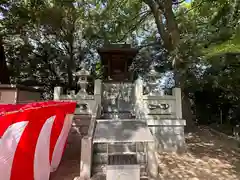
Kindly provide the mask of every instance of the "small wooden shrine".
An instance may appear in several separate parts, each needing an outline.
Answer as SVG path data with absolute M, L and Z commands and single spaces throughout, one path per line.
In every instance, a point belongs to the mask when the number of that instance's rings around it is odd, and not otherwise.
M 101 63 L 103 67 L 103 72 L 104 80 L 121 81 L 132 81 L 133 79 L 134 74 L 131 72 L 129 72 L 129 67 L 132 63 L 133 60 L 138 52 L 138 50 L 134 48 L 133 48 L 128 44 L 112 44 L 105 46 L 102 48 L 98 49 L 98 52 L 101 57 Z

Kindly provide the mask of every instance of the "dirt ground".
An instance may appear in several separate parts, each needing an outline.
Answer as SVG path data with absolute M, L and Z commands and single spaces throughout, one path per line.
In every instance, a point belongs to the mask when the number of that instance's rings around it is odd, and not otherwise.
M 60 164 L 59 168 L 55 172 L 51 173 L 50 180 L 72 180 L 76 177 L 80 175 L 80 154 L 81 140 L 80 142 L 81 137 L 79 134 L 75 133 L 69 135 L 68 140 L 67 146 Z
M 188 148 L 187 153 L 180 155 L 173 153 L 158 153 L 159 166 L 160 170 L 160 178 L 158 179 L 165 180 L 240 180 L 240 152 L 233 149 L 237 146 L 231 141 L 227 140 L 215 134 L 211 133 L 208 128 L 204 127 L 200 128 L 196 129 L 196 133 L 189 134 L 186 138 Z
M 190 134 L 186 137 L 187 147 L 188 148 L 187 153 L 180 155 L 173 153 L 158 153 L 159 167 L 159 180 L 240 180 L 240 153 L 232 148 L 237 145 L 225 139 L 217 135 L 212 133 L 206 128 L 201 128 L 194 130 L 194 133 Z M 75 176 L 79 176 L 80 146 L 80 137 L 76 134 L 74 135 L 70 135 L 68 139 L 68 144 L 61 163 L 57 171 L 51 174 L 50 180 L 73 180 Z

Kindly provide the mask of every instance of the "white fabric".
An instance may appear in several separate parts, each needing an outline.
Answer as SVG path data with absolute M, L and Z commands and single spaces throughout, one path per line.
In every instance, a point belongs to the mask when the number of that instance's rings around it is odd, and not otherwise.
M 67 115 L 65 120 L 64 123 L 62 130 L 54 148 L 51 164 L 51 172 L 55 171 L 58 167 L 60 163 L 64 148 L 67 137 L 71 127 L 73 116 L 74 115 Z
M 23 121 L 11 125 L 8 128 L 4 133 L 1 139 L 0 144 L 0 179 L 3 180 L 10 180 L 11 176 L 11 172 L 12 166 L 13 161 L 16 150 L 21 137 L 28 123 L 27 121 Z
M 46 122 L 44 124 L 41 130 L 37 141 L 34 159 L 34 180 L 49 180 L 50 174 L 49 152 L 50 146 L 50 137 L 53 124 L 54 120 L 56 116 L 51 116 L 53 117 L 48 118 Z

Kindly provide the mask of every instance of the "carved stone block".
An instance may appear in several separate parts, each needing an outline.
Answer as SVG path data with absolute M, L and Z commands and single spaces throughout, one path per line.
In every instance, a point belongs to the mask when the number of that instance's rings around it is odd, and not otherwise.
M 153 114 L 166 115 L 171 115 L 175 114 L 176 110 L 175 112 L 175 101 L 173 100 L 147 100 L 147 105 L 149 112 L 148 114 L 155 115 Z
M 185 141 L 184 132 L 185 120 L 160 120 L 157 126 L 153 126 L 151 127 L 152 131 L 155 136 L 157 140 L 156 145 L 159 150 L 164 151 L 181 151 L 185 149 Z

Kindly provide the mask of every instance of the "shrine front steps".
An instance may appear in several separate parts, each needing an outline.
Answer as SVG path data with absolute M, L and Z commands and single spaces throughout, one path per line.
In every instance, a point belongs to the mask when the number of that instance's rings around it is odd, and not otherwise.
M 92 177 L 96 176 L 97 175 L 106 176 L 106 166 L 108 165 L 104 164 L 94 164 L 92 167 Z M 144 165 L 140 165 L 140 179 L 147 179 L 148 177 L 146 170 L 146 167 Z
M 91 120 L 91 115 L 89 114 L 75 114 L 73 119 L 72 126 L 70 133 L 75 133 L 80 134 L 83 138 L 83 136 L 87 135 L 89 127 Z
M 101 118 L 104 119 L 135 119 L 135 115 L 130 111 L 121 111 L 117 112 L 109 111 L 104 111 L 102 114 Z

